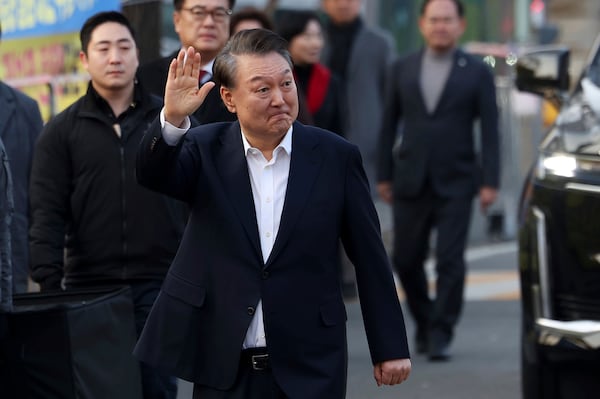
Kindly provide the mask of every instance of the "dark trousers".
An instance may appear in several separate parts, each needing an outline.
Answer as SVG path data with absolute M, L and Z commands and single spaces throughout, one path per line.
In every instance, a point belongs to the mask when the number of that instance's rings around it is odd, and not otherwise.
M 287 399 L 287 397 L 283 392 L 275 380 L 272 372 L 269 367 L 263 370 L 254 370 L 249 356 L 242 355 L 238 369 L 236 380 L 232 388 L 227 390 L 219 390 L 194 383 L 193 399 Z
M 466 270 L 464 254 L 471 214 L 472 198 L 468 197 L 458 198 L 441 198 L 430 192 L 410 199 L 395 199 L 393 208 L 394 214 L 394 234 L 393 263 L 403 287 L 409 309 L 417 324 L 417 333 L 429 332 L 442 337 L 449 342 L 452 337 L 454 327 L 462 311 L 464 284 Z M 435 228 L 436 234 L 435 250 L 437 279 L 435 298 L 431 299 L 428 292 L 428 283 L 424 267 L 424 263 L 428 255 L 430 235 Z

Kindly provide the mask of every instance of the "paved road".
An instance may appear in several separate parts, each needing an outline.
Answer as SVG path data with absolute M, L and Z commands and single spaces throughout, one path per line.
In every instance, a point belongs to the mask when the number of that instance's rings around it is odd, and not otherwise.
M 520 398 L 520 383 L 518 357 L 518 303 L 514 301 L 471 301 L 466 304 L 463 318 L 456 332 L 456 337 L 452 349 L 453 357 L 449 363 L 431 363 L 423 356 L 413 355 L 413 371 L 409 379 L 400 386 L 377 388 L 373 381 L 364 333 L 357 328 L 350 330 L 349 338 L 351 350 L 350 355 L 347 399 L 392 399 L 403 398 L 420 399 L 433 398 L 456 399 L 497 399 Z M 349 310 L 351 319 L 360 319 L 360 314 L 356 306 L 350 305 Z M 413 330 L 412 322 L 408 321 L 407 329 L 412 338 Z
M 520 398 L 519 351 L 519 323 L 520 311 L 516 262 L 516 245 L 512 242 L 470 249 L 467 253 L 469 272 L 465 306 L 452 348 L 453 359 L 446 363 L 431 363 L 424 356 L 413 354 L 413 373 L 406 382 L 397 387 L 377 388 L 373 381 L 364 332 L 361 325 L 360 311 L 356 303 L 348 303 L 349 321 L 349 342 L 350 348 L 348 390 L 347 399 L 392 399 L 403 398 L 420 399 L 433 398 L 456 399 L 472 398 L 477 399 L 495 399 Z M 407 316 L 407 328 L 411 344 L 414 331 L 412 320 Z
M 516 246 L 515 242 L 509 242 L 470 248 L 466 254 L 469 270 L 466 293 L 467 300 L 452 349 L 453 356 L 451 361 L 446 363 L 430 363 L 425 357 L 414 354 L 413 359 L 413 371 L 409 380 L 399 386 L 378 388 L 374 380 L 358 301 L 347 301 L 349 358 L 347 399 L 395 399 L 400 398 L 423 399 L 435 398 L 454 399 L 507 399 L 520 398 L 520 388 L 518 344 L 520 309 L 518 299 L 518 291 Z M 191 399 L 191 384 L 181 381 L 179 399 Z M 407 329 L 411 343 L 414 329 L 411 318 L 406 314 Z M 429 262 L 428 269 L 433 279 L 433 262 Z

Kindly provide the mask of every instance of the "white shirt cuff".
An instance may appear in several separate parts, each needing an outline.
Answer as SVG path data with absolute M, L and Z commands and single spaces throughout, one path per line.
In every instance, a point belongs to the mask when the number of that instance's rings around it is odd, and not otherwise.
M 181 128 L 177 127 L 165 120 L 164 111 L 164 106 L 161 110 L 160 115 L 161 130 L 163 138 L 166 143 L 171 146 L 175 146 L 179 141 L 191 127 L 191 122 L 189 117 L 186 117 Z

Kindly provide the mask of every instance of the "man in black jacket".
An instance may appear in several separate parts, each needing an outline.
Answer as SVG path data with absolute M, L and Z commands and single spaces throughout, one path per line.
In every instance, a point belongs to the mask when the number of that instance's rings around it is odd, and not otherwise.
M 162 105 L 160 99 L 145 93 L 135 79 L 138 62 L 136 43 L 129 22 L 119 12 L 104 12 L 90 17 L 80 31 L 82 50 L 79 57 L 92 78 L 87 93 L 46 125 L 36 145 L 32 169 L 30 192 L 32 219 L 30 231 L 31 243 L 32 278 L 45 290 L 97 287 L 127 284 L 131 286 L 135 310 L 136 326 L 140 332 L 178 246 L 183 231 L 186 209 L 184 205 L 143 188 L 135 180 L 135 153 L 144 132 L 158 114 Z M 176 398 L 176 379 L 162 376 L 147 367 L 141 366 L 144 398 Z
M 212 66 L 217 55 L 225 45 L 229 38 L 231 13 L 235 5 L 235 0 L 174 0 L 174 6 L 173 21 L 183 49 L 193 47 L 201 54 L 202 62 L 199 81 L 200 85 L 212 80 Z M 145 64 L 139 68 L 138 77 L 142 83 L 151 93 L 163 98 L 165 93 L 165 86 L 170 63 L 177 55 L 179 50 L 168 56 Z M 221 99 L 218 88 L 210 91 L 203 104 L 197 109 L 193 115 L 197 122 L 201 124 L 226 121 L 234 121 L 237 116 L 227 110 Z

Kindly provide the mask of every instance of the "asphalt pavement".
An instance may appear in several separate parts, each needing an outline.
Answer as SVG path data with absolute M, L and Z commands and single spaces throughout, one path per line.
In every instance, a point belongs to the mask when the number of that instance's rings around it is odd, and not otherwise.
M 348 303 L 349 370 L 347 399 L 395 399 L 400 398 L 423 399 L 437 398 L 452 399 L 493 399 L 520 398 L 519 338 L 520 324 L 520 310 L 516 261 L 516 243 L 508 242 L 470 248 L 466 255 L 469 271 L 465 294 L 466 301 L 463 314 L 455 333 L 455 338 L 451 348 L 452 359 L 447 362 L 430 362 L 425 355 L 412 354 L 413 370 L 409 379 L 401 385 L 392 387 L 377 387 L 374 381 L 358 302 Z M 414 325 L 403 302 L 409 342 L 413 343 Z M 430 278 L 434 276 L 432 262 L 429 262 Z

